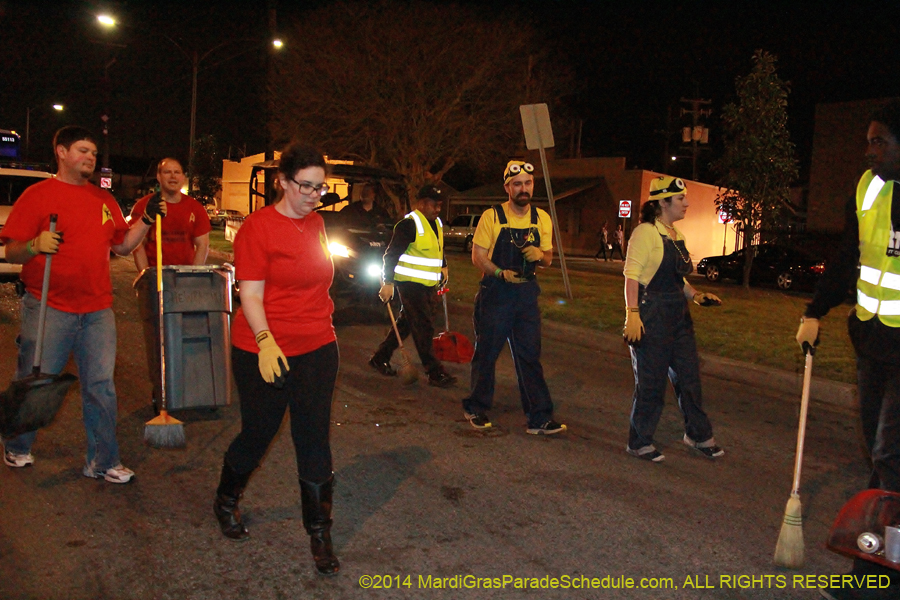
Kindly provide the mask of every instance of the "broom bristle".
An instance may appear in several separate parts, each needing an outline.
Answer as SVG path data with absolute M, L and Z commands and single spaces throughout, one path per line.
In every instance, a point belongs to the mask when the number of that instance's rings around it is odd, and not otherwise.
M 804 544 L 802 526 L 801 501 L 798 495 L 792 494 L 787 503 L 782 526 L 776 546 L 774 557 L 774 564 L 784 567 L 796 569 L 802 567 L 804 562 Z
M 418 381 L 419 374 L 415 366 L 410 363 L 405 352 L 401 352 L 401 362 L 399 370 L 399 374 L 403 385 L 413 385 Z
M 152 447 L 161 448 L 178 448 L 186 446 L 186 438 L 182 422 L 170 416 L 164 411 L 160 411 L 160 415 L 149 421 L 145 424 L 144 437 L 145 442 Z

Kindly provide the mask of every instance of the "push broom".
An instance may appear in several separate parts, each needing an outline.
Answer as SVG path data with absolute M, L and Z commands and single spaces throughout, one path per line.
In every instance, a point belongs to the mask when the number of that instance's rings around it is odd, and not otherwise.
M 401 364 L 399 370 L 399 375 L 401 380 L 404 385 L 412 385 L 418 380 L 419 374 L 415 366 L 410 362 L 403 344 L 402 339 L 399 333 L 390 303 L 388 301 L 387 306 L 393 329 L 397 338 L 399 347 L 401 354 Z
M 802 514 L 799 492 L 800 480 L 811 379 L 812 363 L 815 347 L 808 344 L 804 344 L 806 352 L 805 359 L 805 366 L 799 422 L 792 491 L 786 505 L 783 522 L 775 550 L 774 563 L 779 566 L 795 569 L 801 568 L 804 563 L 804 543 L 802 527 Z
M 145 424 L 144 439 L 148 445 L 158 448 L 177 448 L 186 446 L 186 438 L 182 422 L 169 415 L 167 411 L 166 376 L 165 344 L 164 306 L 162 264 L 162 240 L 161 223 L 162 215 L 157 215 L 156 222 L 156 267 L 159 313 L 160 363 L 161 384 L 160 391 L 160 408 L 159 415 Z

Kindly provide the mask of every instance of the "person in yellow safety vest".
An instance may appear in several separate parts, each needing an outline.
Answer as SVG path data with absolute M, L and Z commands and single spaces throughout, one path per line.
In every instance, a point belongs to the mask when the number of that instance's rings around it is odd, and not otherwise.
M 854 201 L 848 203 L 842 238 L 836 255 L 828 264 L 802 319 L 796 338 L 804 350 L 817 344 L 819 337 L 819 319 L 845 300 L 855 280 L 857 302 L 848 319 L 849 333 L 857 355 L 858 390 L 862 431 L 874 469 L 867 487 L 900 493 L 900 194 L 896 200 L 893 193 L 900 175 L 900 100 L 894 100 L 885 105 L 872 116 L 867 135 L 868 143 L 866 158 L 870 168 L 860 179 Z M 850 598 L 863 599 L 900 598 L 900 573 L 857 558 L 851 573 L 855 575 L 877 574 L 890 576 L 889 588 L 867 590 L 829 589 L 820 591 L 824 597 L 839 600 Z
M 383 284 L 379 292 L 380 299 L 386 303 L 392 299 L 396 287 L 402 306 L 397 322 L 397 330 L 403 340 L 412 334 L 422 364 L 428 374 L 428 384 L 443 388 L 453 385 L 457 379 L 445 371 L 441 363 L 434 357 L 432 342 L 434 335 L 433 315 L 437 296 L 436 291 L 448 282 L 449 272 L 443 253 L 444 249 L 442 223 L 438 216 L 442 207 L 441 189 L 433 185 L 426 185 L 417 193 L 417 208 L 395 226 L 393 235 L 384 256 Z M 369 361 L 369 365 L 384 376 L 396 376 L 397 372 L 389 362 L 399 344 L 393 331 L 389 332 Z

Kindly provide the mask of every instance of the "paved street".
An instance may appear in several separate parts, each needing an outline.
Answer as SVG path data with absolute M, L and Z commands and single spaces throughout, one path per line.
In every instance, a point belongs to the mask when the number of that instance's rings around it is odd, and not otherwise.
M 124 463 L 138 473 L 133 484 L 118 486 L 82 477 L 84 439 L 78 391 L 71 393 L 57 421 L 39 435 L 33 468 L 15 470 L 0 466 L 0 599 L 143 599 L 206 600 L 308 598 L 615 598 L 718 599 L 818 598 L 817 591 L 800 589 L 795 578 L 847 572 L 850 562 L 824 549 L 827 531 L 840 506 L 868 480 L 853 413 L 816 404 L 810 409 L 802 492 L 807 561 L 801 572 L 777 569 L 771 561 L 792 479 L 799 388 L 775 393 L 711 378 L 704 379 L 705 405 L 727 456 L 713 463 L 681 445 L 681 420 L 671 395 L 657 435 L 668 460 L 661 464 L 642 463 L 624 453 L 633 380 L 625 350 L 608 353 L 545 337 L 544 367 L 560 421 L 568 423 L 570 433 L 550 439 L 526 435 L 511 361 L 505 355 L 498 365 L 498 391 L 492 420 L 501 427 L 487 435 L 475 431 L 464 421 L 460 405 L 469 366 L 448 365 L 463 385 L 445 391 L 419 384 L 409 389 L 378 375 L 364 363 L 386 329 L 382 323 L 338 328 L 342 363 L 333 410 L 332 440 L 337 484 L 333 535 L 343 568 L 337 578 L 316 577 L 302 526 L 295 466 L 289 435 L 284 430 L 248 486 L 242 505 L 252 539 L 239 545 L 223 539 L 210 509 L 223 453 L 241 425 L 237 403 L 213 413 L 182 413 L 189 446 L 183 450 L 154 450 L 142 445 L 143 424 L 152 417 L 141 330 L 131 286 L 135 271 L 129 259 L 113 259 L 118 335 L 119 436 Z M 0 285 L 0 380 L 5 386 L 13 374 L 17 323 L 12 285 Z M 581 585 L 582 577 L 599 579 L 600 589 L 517 589 L 517 577 Z M 636 584 L 670 589 L 620 589 L 628 577 Z M 471 334 L 467 319 L 455 316 L 454 328 Z M 476 589 L 454 589 L 474 582 L 485 577 Z M 362 589 L 368 581 L 390 589 Z

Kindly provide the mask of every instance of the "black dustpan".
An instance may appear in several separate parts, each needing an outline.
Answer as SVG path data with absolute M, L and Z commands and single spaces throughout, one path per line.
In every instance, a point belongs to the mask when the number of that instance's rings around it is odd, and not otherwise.
M 33 370 L 31 375 L 12 382 L 6 390 L 0 394 L 0 437 L 9 438 L 44 427 L 50 424 L 61 406 L 66 394 L 77 377 L 68 373 L 53 375 L 41 373 L 41 359 L 52 255 L 47 255 L 44 272 Z M 50 231 L 55 231 L 57 215 L 53 214 L 50 219 Z

